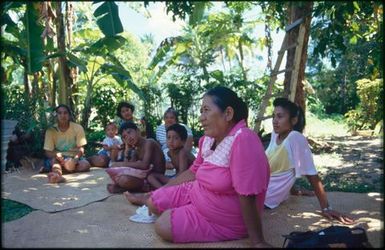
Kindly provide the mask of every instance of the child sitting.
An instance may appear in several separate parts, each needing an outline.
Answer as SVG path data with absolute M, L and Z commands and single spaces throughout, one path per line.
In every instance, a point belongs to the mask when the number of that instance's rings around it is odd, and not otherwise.
M 117 125 L 113 122 L 109 122 L 105 128 L 106 136 L 103 141 L 102 143 L 103 147 L 98 153 L 98 155 L 102 155 L 107 156 L 109 157 L 111 162 L 114 162 L 118 160 L 119 155 L 121 155 L 122 149 L 122 145 L 123 143 L 121 139 L 117 134 L 118 134 L 118 129 Z
M 145 187 L 145 180 L 149 172 L 154 172 L 162 174 L 165 172 L 165 161 L 163 153 L 159 145 L 155 140 L 143 138 L 136 124 L 129 122 L 124 122 L 119 129 L 124 143 L 124 148 L 123 160 L 112 162 L 106 171 L 112 179 L 113 183 L 107 185 L 107 188 L 110 193 L 121 193 L 127 190 L 134 191 L 147 190 Z
M 172 165 L 174 166 L 176 171 L 176 175 L 171 178 L 162 174 L 153 172 L 147 176 L 147 180 L 152 187 L 158 188 L 164 185 L 171 179 L 188 169 L 188 168 L 192 163 L 195 159 L 194 155 L 189 151 L 183 148 L 185 144 L 187 137 L 187 131 L 185 127 L 179 124 L 173 124 L 167 128 L 167 145 L 169 149 L 168 153 L 167 153 L 171 160 Z

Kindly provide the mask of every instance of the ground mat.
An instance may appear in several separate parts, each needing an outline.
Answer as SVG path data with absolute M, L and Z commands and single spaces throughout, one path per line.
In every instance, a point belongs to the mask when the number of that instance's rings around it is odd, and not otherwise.
M 35 209 L 42 210 L 46 212 L 55 212 L 83 206 L 93 202 L 102 200 L 110 196 L 106 188 L 107 183 L 111 182 L 104 169 L 98 168 L 93 168 L 88 172 L 70 174 L 64 175 L 66 179 L 66 183 L 54 184 L 48 183 L 47 174 L 38 174 L 36 170 L 24 168 L 19 172 L 15 172 L 2 175 L 2 198 L 8 199 L 23 203 Z
M 153 224 L 141 224 L 129 221 L 129 217 L 134 214 L 138 207 L 130 204 L 126 201 L 123 195 L 114 195 L 100 202 L 94 202 L 86 206 L 54 213 L 47 213 L 43 211 L 35 211 L 15 221 L 3 223 L 2 238 L 2 247 L 29 248 L 70 248 L 74 247 L 93 248 L 99 247 L 108 248 L 146 248 L 150 247 L 155 248 L 226 248 L 249 247 L 249 239 L 225 242 L 209 243 L 174 244 L 161 240 L 155 233 Z M 333 225 L 330 221 L 321 216 L 318 202 L 316 197 L 305 197 L 291 196 L 289 200 L 276 209 L 265 210 L 263 217 L 263 225 L 266 240 L 275 247 L 282 247 L 284 239 L 281 235 L 296 231 L 318 230 Z M 356 226 L 360 226 L 366 229 L 370 243 L 375 247 L 383 247 L 383 218 L 382 207 L 383 200 L 379 193 L 355 193 L 329 192 L 329 201 L 335 209 L 342 211 L 358 220 Z M 340 225 L 336 221 L 334 225 Z

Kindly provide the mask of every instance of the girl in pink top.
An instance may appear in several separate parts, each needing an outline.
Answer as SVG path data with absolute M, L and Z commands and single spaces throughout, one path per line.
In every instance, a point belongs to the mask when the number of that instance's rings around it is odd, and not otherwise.
M 230 89 L 223 87 L 217 87 L 205 93 L 202 104 L 200 120 L 206 134 L 200 139 L 198 156 L 190 168 L 161 188 L 151 193 L 149 198 L 145 202 L 151 212 L 160 215 L 155 224 L 155 230 L 163 239 L 174 242 L 208 242 L 240 239 L 249 236 L 253 247 L 259 247 L 270 246 L 265 242 L 262 230 L 262 220 L 263 204 L 269 180 L 269 165 L 262 145 L 257 134 L 248 128 L 246 122 L 248 113 L 246 104 Z M 134 194 L 125 193 L 128 200 L 137 204 L 139 200 Z

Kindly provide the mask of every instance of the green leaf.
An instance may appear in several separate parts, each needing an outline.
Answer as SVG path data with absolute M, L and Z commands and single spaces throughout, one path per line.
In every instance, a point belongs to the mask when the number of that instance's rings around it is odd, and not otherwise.
M 127 87 L 137 94 L 141 99 L 145 101 L 146 99 L 143 93 L 139 87 L 135 84 L 132 78 L 130 72 L 125 69 L 119 66 L 106 63 L 102 65 L 102 70 L 106 73 L 111 74 L 116 81 L 123 87 Z
M 150 63 L 148 67 L 150 70 L 157 66 L 158 64 L 164 60 L 165 60 L 167 54 L 173 47 L 176 42 L 182 38 L 178 37 L 170 37 L 163 40 L 157 49 L 155 54 Z
M 9 55 L 13 57 L 21 57 L 25 58 L 27 55 L 27 51 L 24 49 L 19 47 L 17 43 L 1 39 L 1 49 L 4 53 Z
M 212 71 L 210 74 L 211 76 L 217 80 L 217 81 L 222 82 L 224 81 L 224 76 L 222 71 L 220 70 L 214 70 L 216 71 Z
M 194 2 L 194 8 L 191 15 L 190 16 L 189 21 L 189 25 L 194 26 L 200 22 L 202 20 L 205 8 L 205 6 L 206 2 Z
M 354 45 L 357 44 L 357 36 L 354 35 L 354 36 L 350 38 L 349 43 Z
M 353 22 L 351 26 L 354 32 L 358 32 L 359 30 L 359 25 L 358 24 L 354 22 L 354 24 Z
M 100 54 L 101 51 L 107 52 L 108 51 L 113 51 L 119 48 L 125 44 L 126 43 L 126 39 L 124 37 L 120 36 L 115 36 L 111 37 L 105 37 L 100 39 L 89 47 L 89 52 L 94 53 Z
M 174 53 L 179 54 L 184 53 L 186 51 L 188 47 L 187 48 L 186 44 L 180 43 L 179 42 L 176 46 Z
M 354 8 L 355 8 L 358 13 L 360 10 L 359 4 L 355 1 L 353 1 Z
M 84 28 L 84 29 L 79 30 L 75 32 L 74 31 L 73 37 L 80 38 L 83 40 L 89 41 L 91 40 L 95 41 L 100 38 L 102 33 L 101 32 L 99 29 Z
M 14 23 L 12 19 L 11 19 L 9 15 L 6 14 L 1 17 L 1 26 L 6 25 L 5 30 L 5 32 L 12 34 L 14 37 L 18 38 L 19 36 L 19 31 L 16 23 Z
M 24 18 L 27 37 L 26 36 L 27 48 L 27 72 L 30 74 L 40 71 L 42 68 L 42 64 L 41 59 L 44 55 L 43 50 L 43 42 L 41 36 L 43 29 L 42 25 L 38 24 L 39 14 L 37 10 L 34 6 L 35 3 L 31 2 L 27 2 L 27 9 Z
M 114 2 L 110 2 L 109 1 L 105 2 L 101 5 L 95 10 L 94 15 L 97 19 L 97 23 L 99 27 L 105 36 L 109 37 L 110 36 L 114 36 L 119 33 L 123 32 L 123 27 L 121 21 L 119 17 L 118 7 Z
M 18 8 L 22 6 L 23 4 L 23 2 L 9 1 L 4 1 L 0 4 L 1 14 L 2 15 L 3 15 L 11 9 Z
M 87 70 L 86 63 L 82 60 L 77 57 L 73 54 L 69 52 L 67 52 L 67 57 L 70 63 L 74 64 L 75 66 L 79 68 L 79 71 L 83 72 L 87 72 Z

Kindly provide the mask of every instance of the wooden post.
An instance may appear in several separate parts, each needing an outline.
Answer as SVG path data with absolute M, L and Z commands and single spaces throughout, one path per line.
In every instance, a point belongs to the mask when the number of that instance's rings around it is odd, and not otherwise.
M 298 45 L 295 52 L 294 63 L 295 64 L 294 69 L 291 74 L 289 99 L 293 102 L 294 102 L 296 91 L 297 86 L 298 76 L 301 60 L 304 42 L 305 28 L 306 27 L 302 24 L 301 24 L 299 32 L 298 41 Z

